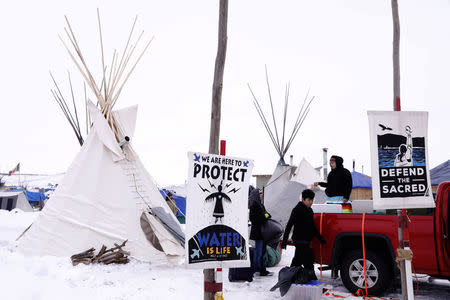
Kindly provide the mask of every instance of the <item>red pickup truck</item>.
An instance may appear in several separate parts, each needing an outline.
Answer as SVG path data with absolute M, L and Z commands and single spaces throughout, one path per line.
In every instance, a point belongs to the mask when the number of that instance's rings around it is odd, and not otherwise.
M 444 182 L 439 185 L 435 200 L 436 207 L 432 209 L 420 209 L 408 210 L 409 219 L 408 226 L 410 238 L 410 247 L 413 252 L 412 268 L 415 273 L 425 274 L 435 277 L 450 279 L 450 243 L 449 239 L 450 229 L 450 205 L 449 201 L 450 191 L 450 182 Z M 362 242 L 362 214 L 344 214 L 324 213 L 322 217 L 322 233 L 327 242 L 320 251 L 320 245 L 316 239 L 313 242 L 312 246 L 316 261 L 320 264 L 320 256 L 323 265 L 328 265 L 335 277 L 340 270 L 341 280 L 349 291 L 355 292 L 359 289 L 364 289 L 364 280 Z M 375 295 L 383 293 L 394 281 L 395 275 L 399 273 L 395 260 L 398 246 L 398 218 L 395 210 L 386 214 L 366 214 L 364 235 L 366 254 L 366 266 L 368 293 Z M 320 213 L 316 213 L 314 217 L 317 228 L 320 228 Z

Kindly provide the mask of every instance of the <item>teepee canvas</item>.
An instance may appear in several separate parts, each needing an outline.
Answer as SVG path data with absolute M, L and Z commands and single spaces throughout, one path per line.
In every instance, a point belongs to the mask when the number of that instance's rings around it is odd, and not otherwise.
M 99 250 L 102 245 L 110 246 L 128 240 L 124 250 L 130 251 L 130 256 L 143 261 L 162 261 L 184 255 L 184 235 L 177 220 L 162 197 L 154 181 L 141 162 L 133 148 L 131 139 L 134 132 L 137 110 L 136 106 L 116 111 L 112 110 L 125 83 L 150 43 L 149 41 L 131 68 L 126 69 L 142 36 L 131 42 L 136 20 L 133 25 L 122 56 L 114 51 L 108 75 L 105 68 L 99 12 L 98 14 L 102 60 L 102 83 L 98 85 L 87 65 L 69 22 L 66 17 L 67 25 L 66 33 L 74 50 L 70 51 L 66 43 L 62 41 L 97 101 L 97 106 L 89 101 L 87 105 L 88 114 L 89 132 L 83 143 L 80 151 L 70 166 L 55 192 L 31 227 L 22 234 L 18 247 L 22 253 L 38 255 L 70 256 L 93 247 Z M 79 122 L 69 116 L 71 126 L 79 128 Z M 66 114 L 68 109 L 62 111 Z
M 284 226 L 286 226 L 292 210 L 298 203 L 301 199 L 301 192 L 315 182 L 322 181 L 318 173 L 306 159 L 302 159 L 298 167 L 288 166 L 277 166 L 266 188 L 265 196 L 266 199 L 268 196 L 271 201 L 265 201 L 265 207 L 271 214 L 273 219 L 279 222 Z M 314 204 L 326 203 L 325 202 L 327 198 L 323 190 L 319 189 L 314 190 L 315 194 Z
M 171 232 L 177 232 L 179 237 L 183 235 L 177 221 L 160 194 L 150 175 L 146 171 L 132 147 L 129 143 L 121 148 L 116 141 L 114 135 L 100 111 L 91 103 L 89 109 L 94 124 L 79 153 L 67 171 L 62 181 L 41 213 L 29 229 L 20 240 L 19 250 L 27 254 L 42 255 L 69 256 L 93 247 L 99 249 L 103 244 L 110 245 L 128 240 L 126 248 L 133 257 L 145 261 L 165 260 L 167 256 L 183 255 L 184 250 L 180 243 Z M 120 135 L 132 137 L 137 106 L 112 113 Z M 141 216 L 146 218 L 158 242 L 155 246 L 146 236 L 141 225 Z

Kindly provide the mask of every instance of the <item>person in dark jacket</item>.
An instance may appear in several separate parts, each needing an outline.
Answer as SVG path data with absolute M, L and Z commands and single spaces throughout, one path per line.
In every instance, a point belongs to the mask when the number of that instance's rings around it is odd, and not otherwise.
M 286 249 L 287 242 L 292 228 L 293 227 L 292 239 L 295 246 L 295 254 L 290 267 L 297 266 L 302 266 L 311 273 L 312 277 L 313 278 L 317 279 L 315 275 L 313 266 L 314 262 L 314 257 L 310 245 L 311 242 L 314 237 L 318 238 L 321 244 L 325 244 L 325 240 L 320 234 L 315 225 L 313 220 L 314 214 L 311 208 L 314 200 L 315 194 L 311 189 L 305 189 L 302 193 L 302 200 L 294 207 L 292 211 L 284 233 L 283 240 L 281 246 L 282 249 Z
M 255 240 L 255 252 L 253 258 L 255 272 L 259 272 L 259 276 L 264 276 L 271 275 L 271 272 L 267 272 L 264 262 L 264 256 L 266 248 L 263 237 L 261 231 L 262 226 L 270 217 L 261 201 L 262 194 L 257 187 L 249 191 L 249 206 L 250 210 L 249 217 L 251 224 L 250 239 Z
M 327 182 L 316 182 L 315 186 L 319 185 L 326 188 L 325 192 L 328 197 L 328 203 L 346 203 L 350 200 L 350 196 L 352 189 L 352 177 L 350 171 L 343 167 L 343 158 L 339 156 L 333 155 L 330 159 L 330 163 L 331 171 L 328 175 Z

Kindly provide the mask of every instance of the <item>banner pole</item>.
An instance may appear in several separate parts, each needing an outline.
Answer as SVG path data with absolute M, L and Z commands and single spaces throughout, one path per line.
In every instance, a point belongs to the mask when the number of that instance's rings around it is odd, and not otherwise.
M 221 263 L 221 268 L 217 268 L 216 271 L 215 277 L 216 283 L 220 284 L 220 290 L 216 292 L 217 298 L 222 300 L 223 299 L 223 278 L 222 265 Z M 226 141 L 224 140 L 220 140 L 220 155 L 225 156 L 226 154 Z

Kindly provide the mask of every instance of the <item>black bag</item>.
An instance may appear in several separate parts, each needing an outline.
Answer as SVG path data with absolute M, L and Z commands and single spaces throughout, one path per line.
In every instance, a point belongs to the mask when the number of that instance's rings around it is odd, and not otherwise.
M 300 266 L 296 266 L 292 267 L 283 267 L 279 272 L 278 277 L 278 281 L 275 286 L 273 286 L 269 291 L 275 291 L 278 287 L 280 290 L 280 295 L 283 297 L 288 291 L 292 283 L 303 284 L 315 279 L 315 274 L 311 273 L 311 270 L 306 270 Z
M 251 267 L 247 267 L 245 268 L 231 268 L 229 269 L 228 278 L 230 282 L 243 281 L 253 282 L 254 269 Z
M 230 282 L 243 281 L 253 282 L 254 269 L 253 258 L 254 252 L 254 248 L 250 247 L 249 249 L 251 266 L 250 267 L 236 268 L 230 268 L 228 274 L 228 278 Z
M 271 219 L 267 219 L 267 221 L 262 225 L 261 230 L 261 234 L 266 245 L 268 245 L 275 249 L 280 241 L 283 235 L 284 230 L 282 225 L 278 222 L 275 220 Z

